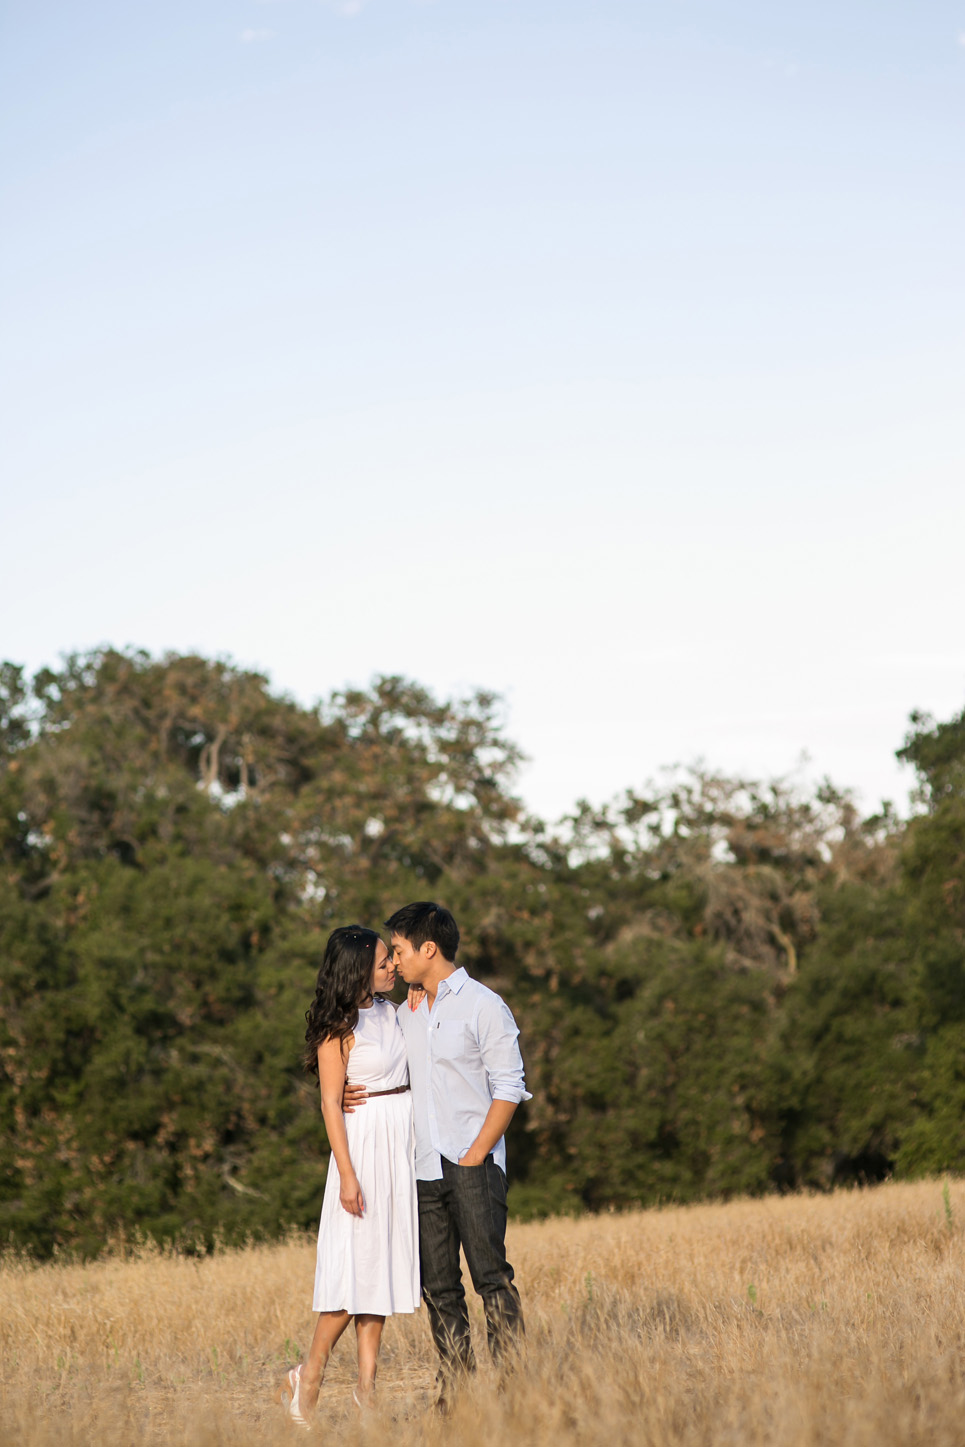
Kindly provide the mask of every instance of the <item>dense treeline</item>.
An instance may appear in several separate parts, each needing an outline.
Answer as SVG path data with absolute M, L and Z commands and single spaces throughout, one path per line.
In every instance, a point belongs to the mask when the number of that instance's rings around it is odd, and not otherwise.
M 190 1241 L 269 1234 L 317 1219 L 325 1158 L 317 1099 L 299 1064 L 305 1012 L 327 930 L 356 919 L 376 926 L 406 899 L 436 896 L 453 909 L 464 932 L 463 964 L 506 995 L 521 1022 L 533 1101 L 513 1123 L 511 1201 L 522 1214 L 827 1184 L 837 1175 L 962 1169 L 965 1157 L 965 715 L 943 725 L 916 716 L 900 755 L 917 770 L 919 810 L 909 823 L 889 813 L 863 821 L 846 795 L 827 786 L 806 797 L 786 787 L 681 771 L 601 812 L 585 807 L 556 831 L 525 815 L 511 790 L 518 759 L 490 695 L 442 703 L 414 684 L 392 677 L 309 710 L 271 693 L 263 677 L 202 658 L 102 651 L 28 679 L 11 663 L 0 674 L 0 1237 L 43 1253 L 61 1244 L 92 1252 L 119 1229 Z

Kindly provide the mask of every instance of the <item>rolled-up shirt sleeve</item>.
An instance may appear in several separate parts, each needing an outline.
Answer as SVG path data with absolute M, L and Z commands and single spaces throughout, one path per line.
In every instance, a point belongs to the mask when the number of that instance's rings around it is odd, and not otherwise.
M 518 1044 L 519 1031 L 511 1010 L 500 998 L 494 996 L 481 1002 L 476 1031 L 481 1057 L 487 1073 L 492 1098 L 517 1104 L 533 1098 L 525 1087 L 524 1067 Z

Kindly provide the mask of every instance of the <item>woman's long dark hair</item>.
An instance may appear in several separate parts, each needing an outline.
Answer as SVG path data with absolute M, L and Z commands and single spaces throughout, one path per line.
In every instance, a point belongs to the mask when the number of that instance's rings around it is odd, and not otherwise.
M 360 1002 L 368 995 L 375 961 L 376 948 L 380 937 L 376 932 L 358 925 L 335 928 L 329 937 L 317 978 L 314 1002 L 306 1013 L 306 1042 L 305 1065 L 309 1073 L 318 1074 L 317 1052 L 320 1045 L 332 1036 L 343 1041 L 353 1032 L 358 1022 Z

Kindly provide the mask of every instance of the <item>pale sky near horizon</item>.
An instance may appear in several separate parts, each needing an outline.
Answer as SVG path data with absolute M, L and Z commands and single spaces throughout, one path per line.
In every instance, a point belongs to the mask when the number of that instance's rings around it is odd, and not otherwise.
M 445 694 L 483 686 L 506 696 L 508 732 L 530 756 L 519 789 L 537 812 L 556 817 L 584 795 L 597 803 L 681 760 L 759 776 L 790 771 L 806 750 L 809 773 L 856 789 L 869 812 L 886 796 L 902 806 L 912 781 L 894 762 L 912 708 L 948 718 L 965 706 L 963 412 L 965 385 L 965 0 L 924 5 L 620 0 L 170 0 L 163 6 L 4 0 L 0 5 L 0 273 L 3 467 L 0 655 L 34 668 L 104 642 L 232 656 L 305 702 L 382 673 L 404 673 Z

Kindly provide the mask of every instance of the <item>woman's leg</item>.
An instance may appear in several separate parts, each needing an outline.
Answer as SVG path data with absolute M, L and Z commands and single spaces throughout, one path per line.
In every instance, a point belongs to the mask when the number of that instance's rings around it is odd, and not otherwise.
M 363 1401 L 370 1396 L 374 1388 L 377 1369 L 377 1362 L 382 1332 L 385 1320 L 384 1316 L 359 1313 L 356 1317 L 356 1326 L 358 1357 L 358 1399 Z
M 316 1323 L 313 1338 L 307 1359 L 302 1367 L 300 1401 L 305 1409 L 311 1411 L 316 1405 L 327 1362 L 334 1346 L 352 1319 L 347 1311 L 319 1313 Z

